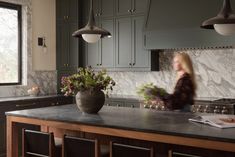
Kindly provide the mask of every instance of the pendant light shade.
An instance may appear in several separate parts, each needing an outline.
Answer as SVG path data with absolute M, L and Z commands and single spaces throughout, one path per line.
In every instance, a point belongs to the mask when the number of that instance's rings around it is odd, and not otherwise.
M 217 33 L 221 34 L 222 35 L 228 36 L 229 35 L 233 35 L 235 32 L 235 15 L 231 7 L 230 0 L 224 0 L 223 6 L 221 10 L 217 16 L 209 19 L 203 22 L 203 25 L 202 23 L 201 28 L 210 29 L 215 29 Z
M 102 28 L 98 27 L 95 25 L 95 21 L 93 7 L 93 0 L 91 0 L 91 4 L 89 18 L 87 25 L 85 27 L 78 30 L 71 35 L 74 37 L 83 38 L 86 42 L 90 43 L 94 43 L 98 42 L 100 38 L 109 37 L 111 37 L 111 33 L 106 30 Z

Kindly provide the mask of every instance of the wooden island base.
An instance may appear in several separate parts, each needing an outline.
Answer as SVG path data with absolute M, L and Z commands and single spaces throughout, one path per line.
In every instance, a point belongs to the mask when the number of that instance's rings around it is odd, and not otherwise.
M 137 141 L 141 141 L 146 144 L 154 145 L 156 157 L 161 156 L 167 156 L 169 157 L 174 156 L 174 151 L 177 155 L 177 152 L 184 153 L 192 153 L 195 155 L 206 157 L 219 157 L 228 156 L 235 157 L 235 143 L 224 142 L 193 138 L 177 136 L 168 135 L 152 133 L 148 133 L 136 131 L 127 130 L 102 127 L 80 124 L 75 124 L 64 122 L 46 120 L 23 117 L 20 117 L 8 115 L 7 118 L 7 157 L 16 157 L 18 156 L 19 130 L 20 129 L 17 124 L 20 123 L 41 126 L 41 130 L 47 132 L 53 131 L 57 137 L 62 137 L 63 133 L 70 134 L 75 134 L 78 132 L 83 134 L 77 134 L 81 136 L 92 134 L 98 134 L 108 139 L 117 138 L 126 139 L 131 143 Z M 158 155 L 160 148 L 163 152 Z

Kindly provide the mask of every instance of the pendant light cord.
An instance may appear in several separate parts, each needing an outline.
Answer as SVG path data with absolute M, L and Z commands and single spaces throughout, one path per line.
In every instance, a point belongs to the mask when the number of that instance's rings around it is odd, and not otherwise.
M 87 24 L 88 28 L 89 26 L 92 30 L 93 26 L 95 26 L 95 20 L 94 15 L 93 4 L 93 0 L 90 0 L 90 10 L 89 19 Z
M 224 18 L 228 18 L 229 16 L 232 12 L 232 10 L 230 0 L 224 0 L 222 9 L 221 10 L 219 14 L 219 16 L 223 16 Z

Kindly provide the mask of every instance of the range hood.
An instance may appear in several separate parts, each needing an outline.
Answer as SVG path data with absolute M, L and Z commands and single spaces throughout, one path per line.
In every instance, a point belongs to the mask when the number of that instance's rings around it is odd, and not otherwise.
M 201 29 L 200 27 L 203 21 L 207 19 L 216 15 L 221 8 L 223 1 L 221 0 L 179 0 L 175 1 L 169 0 L 149 0 L 148 8 L 146 18 L 144 29 L 144 45 L 146 49 L 199 49 L 218 48 L 222 48 L 233 47 L 235 44 L 235 36 L 222 36 L 218 34 L 213 30 L 209 30 Z M 232 0 L 232 7 L 235 8 L 235 2 Z

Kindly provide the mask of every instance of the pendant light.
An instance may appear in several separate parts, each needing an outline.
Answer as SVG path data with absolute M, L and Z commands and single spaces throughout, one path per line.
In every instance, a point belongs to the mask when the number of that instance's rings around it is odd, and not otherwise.
M 93 0 L 91 0 L 90 3 L 90 8 L 89 19 L 87 25 L 85 27 L 78 30 L 71 35 L 74 37 L 78 37 L 78 38 L 82 37 L 86 42 L 91 43 L 95 43 L 99 41 L 101 37 L 102 38 L 107 37 L 111 37 L 111 33 L 106 30 L 96 26 L 95 21 L 93 7 Z
M 235 34 L 235 15 L 231 7 L 230 0 L 224 0 L 222 9 L 221 10 L 217 16 L 209 19 L 203 22 L 201 28 L 210 29 L 215 29 L 216 32 L 222 35 L 227 36 Z

